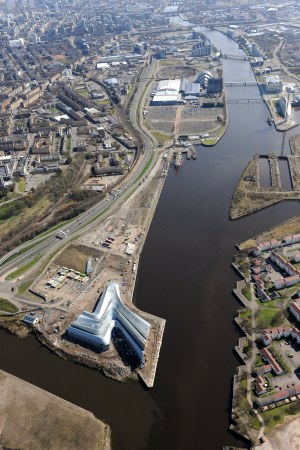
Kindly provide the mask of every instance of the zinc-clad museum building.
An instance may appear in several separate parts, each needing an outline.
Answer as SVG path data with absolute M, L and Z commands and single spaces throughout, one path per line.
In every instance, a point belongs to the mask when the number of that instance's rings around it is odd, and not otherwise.
M 145 363 L 145 357 L 144 352 L 150 328 L 150 324 L 124 305 L 122 301 L 118 284 L 114 283 L 110 283 L 103 292 L 93 313 L 85 311 L 71 324 L 67 330 L 68 335 L 77 340 L 105 349 L 110 345 L 112 331 L 115 327 L 120 330 L 125 340 L 132 348 L 142 367 Z

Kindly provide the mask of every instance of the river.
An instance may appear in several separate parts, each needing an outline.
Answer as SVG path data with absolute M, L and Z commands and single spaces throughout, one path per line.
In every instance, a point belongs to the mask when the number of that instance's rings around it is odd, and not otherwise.
M 268 111 L 264 103 L 229 103 L 229 128 L 217 146 L 210 148 L 199 147 L 197 161 L 185 161 L 178 171 L 169 172 L 141 257 L 134 299 L 137 306 L 167 320 L 154 388 L 150 391 L 133 382 L 122 384 L 104 377 L 100 373 L 60 359 L 44 348 L 32 337 L 20 340 L 0 329 L 1 348 L 0 352 L 1 368 L 89 410 L 112 426 L 113 438 L 113 450 L 195 450 L 220 450 L 224 444 L 247 447 L 239 438 L 229 432 L 232 379 L 239 362 L 232 350 L 240 334 L 233 324 L 234 313 L 239 306 L 231 292 L 238 277 L 230 267 L 236 244 L 284 220 L 300 213 L 299 202 L 285 202 L 235 222 L 229 221 L 228 216 L 231 195 L 245 165 L 253 154 L 274 152 L 281 155 L 288 154 L 288 133 L 280 134 L 267 124 Z M 224 60 L 224 81 L 252 80 L 253 75 L 248 61 Z M 234 41 L 215 31 L 206 31 L 215 46 L 230 54 L 241 52 Z M 228 98 L 260 98 L 257 86 L 228 87 Z

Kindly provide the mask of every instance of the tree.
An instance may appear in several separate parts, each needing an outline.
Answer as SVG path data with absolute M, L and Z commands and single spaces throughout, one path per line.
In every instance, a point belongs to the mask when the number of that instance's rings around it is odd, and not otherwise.
M 272 327 L 281 325 L 282 324 L 284 320 L 284 316 L 281 310 L 279 310 L 274 317 L 273 317 L 271 321 L 271 325 Z

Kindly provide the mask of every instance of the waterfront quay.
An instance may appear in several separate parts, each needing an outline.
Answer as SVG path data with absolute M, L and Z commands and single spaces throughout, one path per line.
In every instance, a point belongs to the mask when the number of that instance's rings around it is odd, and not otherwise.
M 272 208 L 272 214 L 266 210 L 233 223 L 228 220 L 228 207 L 233 189 L 246 163 L 253 155 L 254 149 L 265 149 L 271 136 L 275 152 L 280 152 L 283 145 L 266 122 L 267 112 L 263 103 L 241 103 L 229 103 L 230 122 L 224 138 L 211 151 L 197 146 L 197 160 L 190 164 L 185 164 L 177 171 L 169 171 L 139 262 L 133 301 L 141 311 L 148 311 L 167 320 L 167 324 L 153 391 L 142 389 L 138 383 L 117 383 L 77 364 L 72 364 L 47 351 L 30 337 L 20 340 L 0 330 L 3 347 L 1 357 L 3 367 L 21 375 L 39 385 L 43 383 L 47 389 L 73 401 L 107 420 L 112 428 L 114 448 L 122 450 L 130 448 L 136 450 L 146 446 L 149 450 L 160 448 L 193 449 L 201 431 L 201 447 L 206 448 L 221 448 L 225 444 L 240 448 L 250 447 L 236 435 L 228 432 L 228 412 L 231 402 L 230 389 L 237 362 L 232 350 L 239 336 L 231 325 L 236 306 L 230 294 L 237 276 L 230 268 L 234 244 L 297 213 L 297 206 L 285 203 Z M 248 61 L 229 60 L 224 62 L 225 75 L 230 81 L 236 76 L 249 80 Z M 228 86 L 229 97 L 239 96 L 242 89 L 246 98 L 252 98 L 255 86 L 237 87 Z M 210 34 L 210 38 L 221 49 L 233 42 L 218 34 Z M 104 239 L 115 238 L 113 230 L 105 230 Z M 96 293 L 89 306 L 91 311 L 100 293 Z M 150 198 L 144 197 L 144 205 L 149 204 Z M 84 268 L 89 255 L 84 255 Z M 192 313 L 183 314 L 183 309 Z M 79 345 L 75 351 L 82 351 Z M 198 407 L 205 404 L 205 409 Z M 185 238 L 188 231 L 189 239 Z
M 299 156 L 300 154 L 299 135 L 295 135 L 290 137 L 290 147 L 291 153 L 284 156 L 280 156 L 275 154 L 263 155 L 255 155 L 252 160 L 248 163 L 242 174 L 233 194 L 230 206 L 230 218 L 234 220 L 259 210 L 273 205 L 284 200 L 299 200 L 300 196 L 300 179 Z
M 32 282 L 33 273 L 27 273 L 16 280 L 3 282 L 9 292 L 11 285 L 14 291 L 21 292 L 24 285 L 30 291 L 16 298 L 11 293 L 7 296 L 25 312 L 16 318 L 27 322 L 26 310 L 30 308 L 33 321 L 30 326 L 43 343 L 48 346 L 60 356 L 103 371 L 109 376 L 122 380 L 138 373 L 148 388 L 153 386 L 164 329 L 165 321 L 153 315 L 142 312 L 132 304 L 133 295 L 138 269 L 139 256 L 142 250 L 165 179 L 161 174 L 165 163 L 161 151 L 155 166 L 133 196 L 129 197 L 118 211 L 99 224 L 93 224 L 89 230 L 66 245 L 53 258 L 36 280 Z M 91 314 L 98 302 L 101 293 L 113 283 L 120 288 L 120 306 L 128 309 L 126 315 L 134 313 L 137 321 L 140 316 L 148 326 L 142 353 L 134 351 L 135 345 L 131 338 L 125 347 L 116 335 L 101 352 L 100 342 L 92 330 L 79 331 L 78 337 L 74 331 L 80 328 L 80 315 L 85 311 L 90 311 L 89 316 L 93 322 L 96 317 Z M 109 304 L 103 308 L 110 308 Z

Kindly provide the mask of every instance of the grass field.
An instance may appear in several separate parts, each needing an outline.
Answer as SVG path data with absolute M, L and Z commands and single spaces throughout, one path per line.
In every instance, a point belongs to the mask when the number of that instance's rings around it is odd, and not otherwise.
M 256 318 L 256 322 L 258 327 L 261 328 L 268 328 L 272 326 L 272 321 L 276 315 L 280 310 L 276 308 L 262 308 L 258 310 Z
M 23 193 L 25 190 L 25 178 L 21 177 L 19 182 L 18 185 L 19 191 Z
M 6 299 L 4 298 L 0 298 L 0 311 L 4 311 L 10 313 L 14 313 L 18 311 L 18 308 Z
M 67 154 L 70 155 L 71 148 L 72 144 L 72 139 L 70 135 L 67 139 L 66 150 Z
M 30 218 L 41 215 L 51 204 L 51 203 L 47 196 L 45 196 L 38 200 L 36 204 L 29 208 L 26 207 L 20 210 L 16 210 L 16 214 L 14 214 L 7 218 L 9 208 L 13 207 L 14 202 L 8 204 L 0 207 L 0 236 L 7 233 L 18 225 L 21 221 L 25 221 Z
M 172 136 L 161 133 L 160 132 L 151 130 L 151 133 L 159 143 L 163 145 L 164 144 L 172 139 Z
M 43 254 L 39 255 L 37 255 L 34 259 L 25 264 L 9 274 L 5 279 L 7 280 L 11 280 L 17 278 L 31 268 L 42 258 Z
M 24 294 L 27 290 L 32 284 L 34 280 L 29 280 L 21 284 L 18 288 L 18 294 Z
M 269 430 L 278 425 L 284 422 L 284 420 L 285 416 L 299 414 L 300 412 L 300 401 L 298 401 L 288 405 L 284 405 L 278 408 L 273 409 L 262 413 L 262 416 L 267 425 L 267 430 Z
M 83 90 L 78 91 L 78 94 L 85 98 L 90 98 L 90 96 L 88 90 L 85 89 Z
M 216 145 L 219 140 L 224 134 L 226 130 L 225 126 L 221 126 L 219 130 L 217 135 L 216 136 L 203 139 L 201 139 L 201 141 L 202 145 L 207 146 L 212 146 Z

